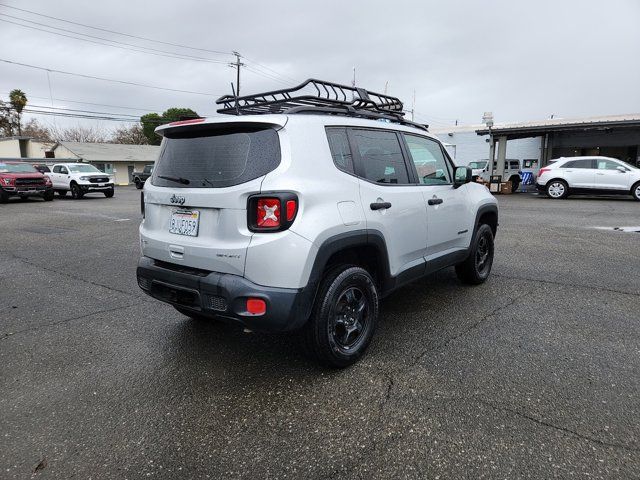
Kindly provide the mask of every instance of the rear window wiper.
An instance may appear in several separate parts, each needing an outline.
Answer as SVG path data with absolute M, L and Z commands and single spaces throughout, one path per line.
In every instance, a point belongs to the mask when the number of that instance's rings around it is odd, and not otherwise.
M 158 178 L 164 179 L 170 181 L 187 185 L 191 182 L 187 179 L 182 177 L 174 177 L 170 176 L 158 175 Z

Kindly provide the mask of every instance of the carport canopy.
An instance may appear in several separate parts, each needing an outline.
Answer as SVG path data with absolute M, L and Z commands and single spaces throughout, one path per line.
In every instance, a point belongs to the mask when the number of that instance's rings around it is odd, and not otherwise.
M 540 166 L 546 165 L 551 158 L 553 149 L 567 149 L 572 143 L 585 148 L 615 147 L 626 146 L 630 148 L 632 152 L 629 156 L 634 163 L 639 159 L 640 133 L 640 114 L 606 116 L 571 119 L 551 119 L 539 121 L 513 123 L 509 124 L 498 124 L 494 127 L 475 130 L 477 135 L 490 135 L 490 158 L 489 167 L 492 175 L 495 156 L 495 144 L 498 143 L 498 149 L 495 175 L 504 175 L 504 167 L 506 158 L 507 142 L 511 140 L 535 137 L 541 137 L 541 145 Z

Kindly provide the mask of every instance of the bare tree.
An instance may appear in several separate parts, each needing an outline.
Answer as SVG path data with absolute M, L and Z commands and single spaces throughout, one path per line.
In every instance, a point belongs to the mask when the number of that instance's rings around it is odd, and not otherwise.
M 49 128 L 44 125 L 40 123 L 35 119 L 30 119 L 22 128 L 22 135 L 35 139 L 49 142 L 53 141 L 53 139 Z
M 109 141 L 112 143 L 124 144 L 143 145 L 148 144 L 148 140 L 145 135 L 141 124 L 137 123 L 132 125 L 122 125 L 114 131 Z
M 51 128 L 51 133 L 53 138 L 58 141 L 82 142 L 91 143 L 106 143 L 108 136 L 104 129 L 99 126 L 83 126 L 79 124 L 75 126 L 63 128 L 55 127 Z

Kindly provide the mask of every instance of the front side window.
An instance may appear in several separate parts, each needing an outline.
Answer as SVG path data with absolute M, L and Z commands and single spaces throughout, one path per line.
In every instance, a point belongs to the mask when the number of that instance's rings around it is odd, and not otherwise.
M 419 183 L 426 185 L 436 185 L 451 184 L 451 178 L 446 159 L 441 147 L 436 141 L 422 137 L 407 134 L 403 134 L 413 163 L 416 169 Z
M 347 134 L 345 128 L 327 128 L 326 131 L 330 149 L 334 164 L 341 170 L 346 172 L 353 173 L 354 169 L 352 155 L 349 144 Z
M 615 170 L 621 165 L 616 162 L 615 162 L 608 160 L 597 159 L 597 169 L 602 170 Z
M 361 159 L 364 178 L 373 182 L 385 184 L 409 184 L 408 172 L 405 164 L 401 148 L 395 132 L 379 130 L 369 130 L 353 129 L 352 133 L 355 144 Z

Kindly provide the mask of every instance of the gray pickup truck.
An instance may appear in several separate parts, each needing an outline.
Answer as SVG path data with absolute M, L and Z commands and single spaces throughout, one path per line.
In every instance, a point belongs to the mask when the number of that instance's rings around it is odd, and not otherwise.
M 132 174 L 132 178 L 135 185 L 137 189 L 142 189 L 146 180 L 151 176 L 153 171 L 154 165 L 152 164 L 147 164 L 141 172 L 134 171 Z

